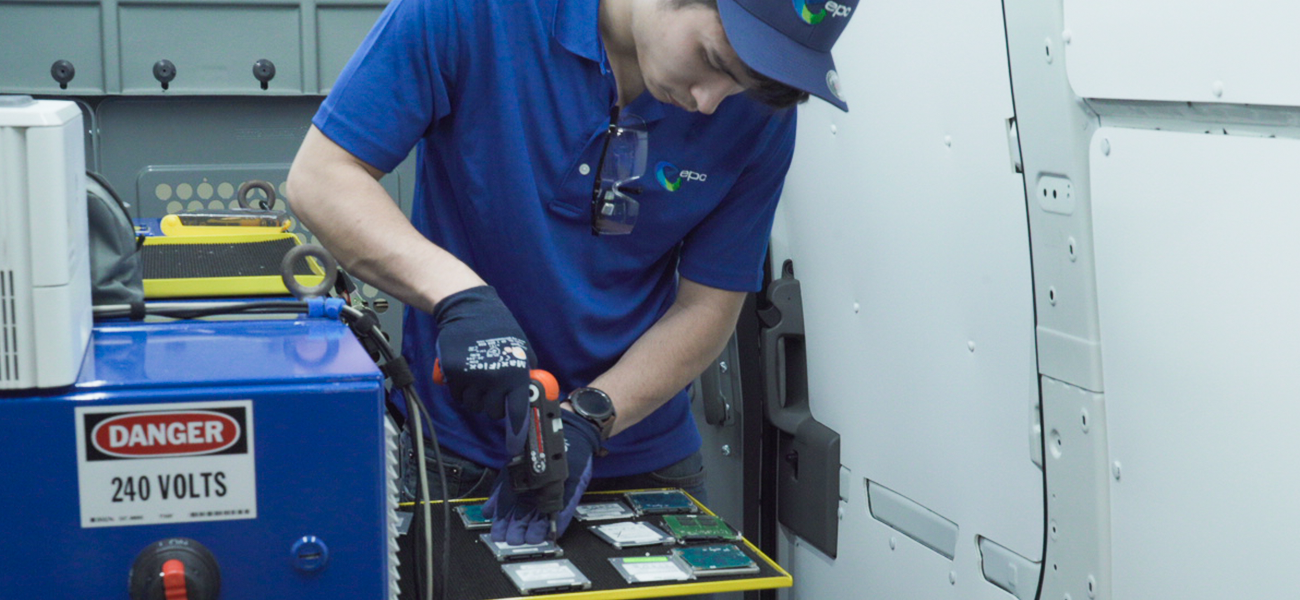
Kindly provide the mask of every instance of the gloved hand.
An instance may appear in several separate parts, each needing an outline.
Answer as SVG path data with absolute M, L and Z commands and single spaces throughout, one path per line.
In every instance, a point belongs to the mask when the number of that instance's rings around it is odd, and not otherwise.
M 543 543 L 550 529 L 550 516 L 538 510 L 537 491 L 514 492 L 508 470 L 503 470 L 498 476 L 494 492 L 483 507 L 484 515 L 492 518 L 492 540 L 504 541 L 511 545 Z M 595 425 L 565 409 L 562 413 L 566 445 L 566 457 L 569 475 L 564 484 L 563 508 L 557 515 L 557 538 L 564 533 L 574 516 L 577 505 L 590 482 L 592 471 L 592 458 L 600 447 L 600 435 Z
M 495 420 L 505 417 L 507 403 L 512 404 L 512 414 L 526 410 L 530 378 L 529 371 L 534 361 L 526 336 L 509 310 L 491 286 L 478 286 L 447 296 L 435 306 L 433 313 L 439 328 L 437 348 L 443 374 L 453 398 L 469 411 L 485 413 Z

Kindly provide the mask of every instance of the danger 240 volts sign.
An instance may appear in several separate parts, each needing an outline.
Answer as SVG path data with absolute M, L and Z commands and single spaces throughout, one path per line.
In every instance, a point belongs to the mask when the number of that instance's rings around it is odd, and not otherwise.
M 257 518 L 252 401 L 246 400 L 204 402 L 84 407 L 75 409 L 81 524 L 83 528 Z

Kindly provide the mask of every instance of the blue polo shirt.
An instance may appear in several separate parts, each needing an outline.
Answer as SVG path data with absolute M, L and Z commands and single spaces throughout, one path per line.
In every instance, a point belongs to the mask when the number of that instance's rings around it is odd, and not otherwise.
M 393 0 L 339 78 L 312 121 L 327 137 L 372 166 L 390 172 L 418 145 L 418 168 L 412 222 L 421 233 L 468 264 L 499 293 L 529 337 L 541 367 L 556 375 L 564 394 L 604 373 L 674 302 L 678 276 L 724 290 L 757 291 L 775 208 L 794 148 L 795 110 L 776 112 L 743 95 L 727 98 L 712 116 L 692 114 L 643 94 L 623 109 L 646 120 L 649 150 L 648 171 L 641 181 L 640 217 L 631 235 L 595 237 L 590 232 L 589 208 L 595 172 L 617 89 L 597 29 L 597 0 L 479 1 Z M 438 328 L 431 315 L 408 308 L 405 315 L 403 351 L 417 374 L 419 392 L 429 406 L 441 444 L 483 465 L 499 466 L 505 463 L 501 423 L 461 412 L 444 389 L 429 382 Z M 701 443 L 684 389 L 655 413 L 608 441 L 609 455 L 595 460 L 596 477 L 645 473 L 674 463 L 697 451 Z

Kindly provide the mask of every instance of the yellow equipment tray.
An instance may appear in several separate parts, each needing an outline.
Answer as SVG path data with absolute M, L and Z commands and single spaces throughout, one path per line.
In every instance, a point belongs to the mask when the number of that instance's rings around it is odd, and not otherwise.
M 548 594 L 522 595 L 501 569 L 501 565 L 477 537 L 488 530 L 467 530 L 454 509 L 451 515 L 451 534 L 450 581 L 446 598 L 458 600 L 628 600 L 791 587 L 792 576 L 747 540 L 742 538 L 734 543 L 761 567 L 757 573 L 739 575 L 703 577 L 687 582 L 644 583 L 628 584 L 607 560 L 612 557 L 666 555 L 685 545 L 643 546 L 617 549 L 600 539 L 587 529 L 610 521 L 585 522 L 575 519 L 558 542 L 564 553 L 561 558 L 569 559 L 593 584 L 588 590 Z M 401 599 L 417 599 L 414 587 L 414 544 L 424 539 L 418 526 L 421 511 L 416 510 L 416 518 L 407 533 L 399 538 Z M 443 526 L 441 500 L 430 505 L 433 527 L 435 577 L 440 576 Z M 584 502 L 597 501 L 618 497 L 627 492 L 592 492 L 584 495 Z M 662 526 L 656 515 L 626 520 L 646 521 Z M 452 505 L 480 503 L 486 499 L 452 500 Z M 709 509 L 692 498 L 701 514 L 716 516 Z M 402 510 L 415 510 L 415 502 L 401 505 Z M 704 542 L 693 542 L 687 545 L 700 545 Z
M 287 252 L 301 243 L 296 235 L 288 232 L 261 232 L 244 234 L 160 237 L 146 237 L 142 249 L 144 296 L 149 299 L 170 298 L 197 298 L 290 295 L 280 275 L 280 263 Z M 295 264 L 294 278 L 305 287 L 312 287 L 324 280 L 324 270 L 312 259 Z

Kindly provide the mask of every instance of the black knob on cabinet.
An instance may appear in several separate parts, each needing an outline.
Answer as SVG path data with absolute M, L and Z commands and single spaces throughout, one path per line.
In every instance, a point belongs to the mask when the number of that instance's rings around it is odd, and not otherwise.
M 60 59 L 54 62 L 51 67 L 51 74 L 55 81 L 59 83 L 61 89 L 67 89 L 67 85 L 75 76 L 76 71 L 74 65 L 69 61 Z
M 153 65 L 153 75 L 161 84 L 163 90 L 167 90 L 169 86 L 169 82 L 173 80 L 177 73 L 176 67 L 170 60 L 162 59 Z
M 131 600 L 166 600 L 170 598 L 181 597 L 190 600 L 217 600 L 220 592 L 220 572 L 218 563 L 213 555 L 205 546 L 193 539 L 177 537 L 160 540 L 143 549 L 136 558 L 129 574 L 128 585 Z
M 258 59 L 253 66 L 253 74 L 256 79 L 261 82 L 261 88 L 264 90 L 268 89 L 268 82 L 275 78 L 276 70 L 274 63 L 267 59 Z

